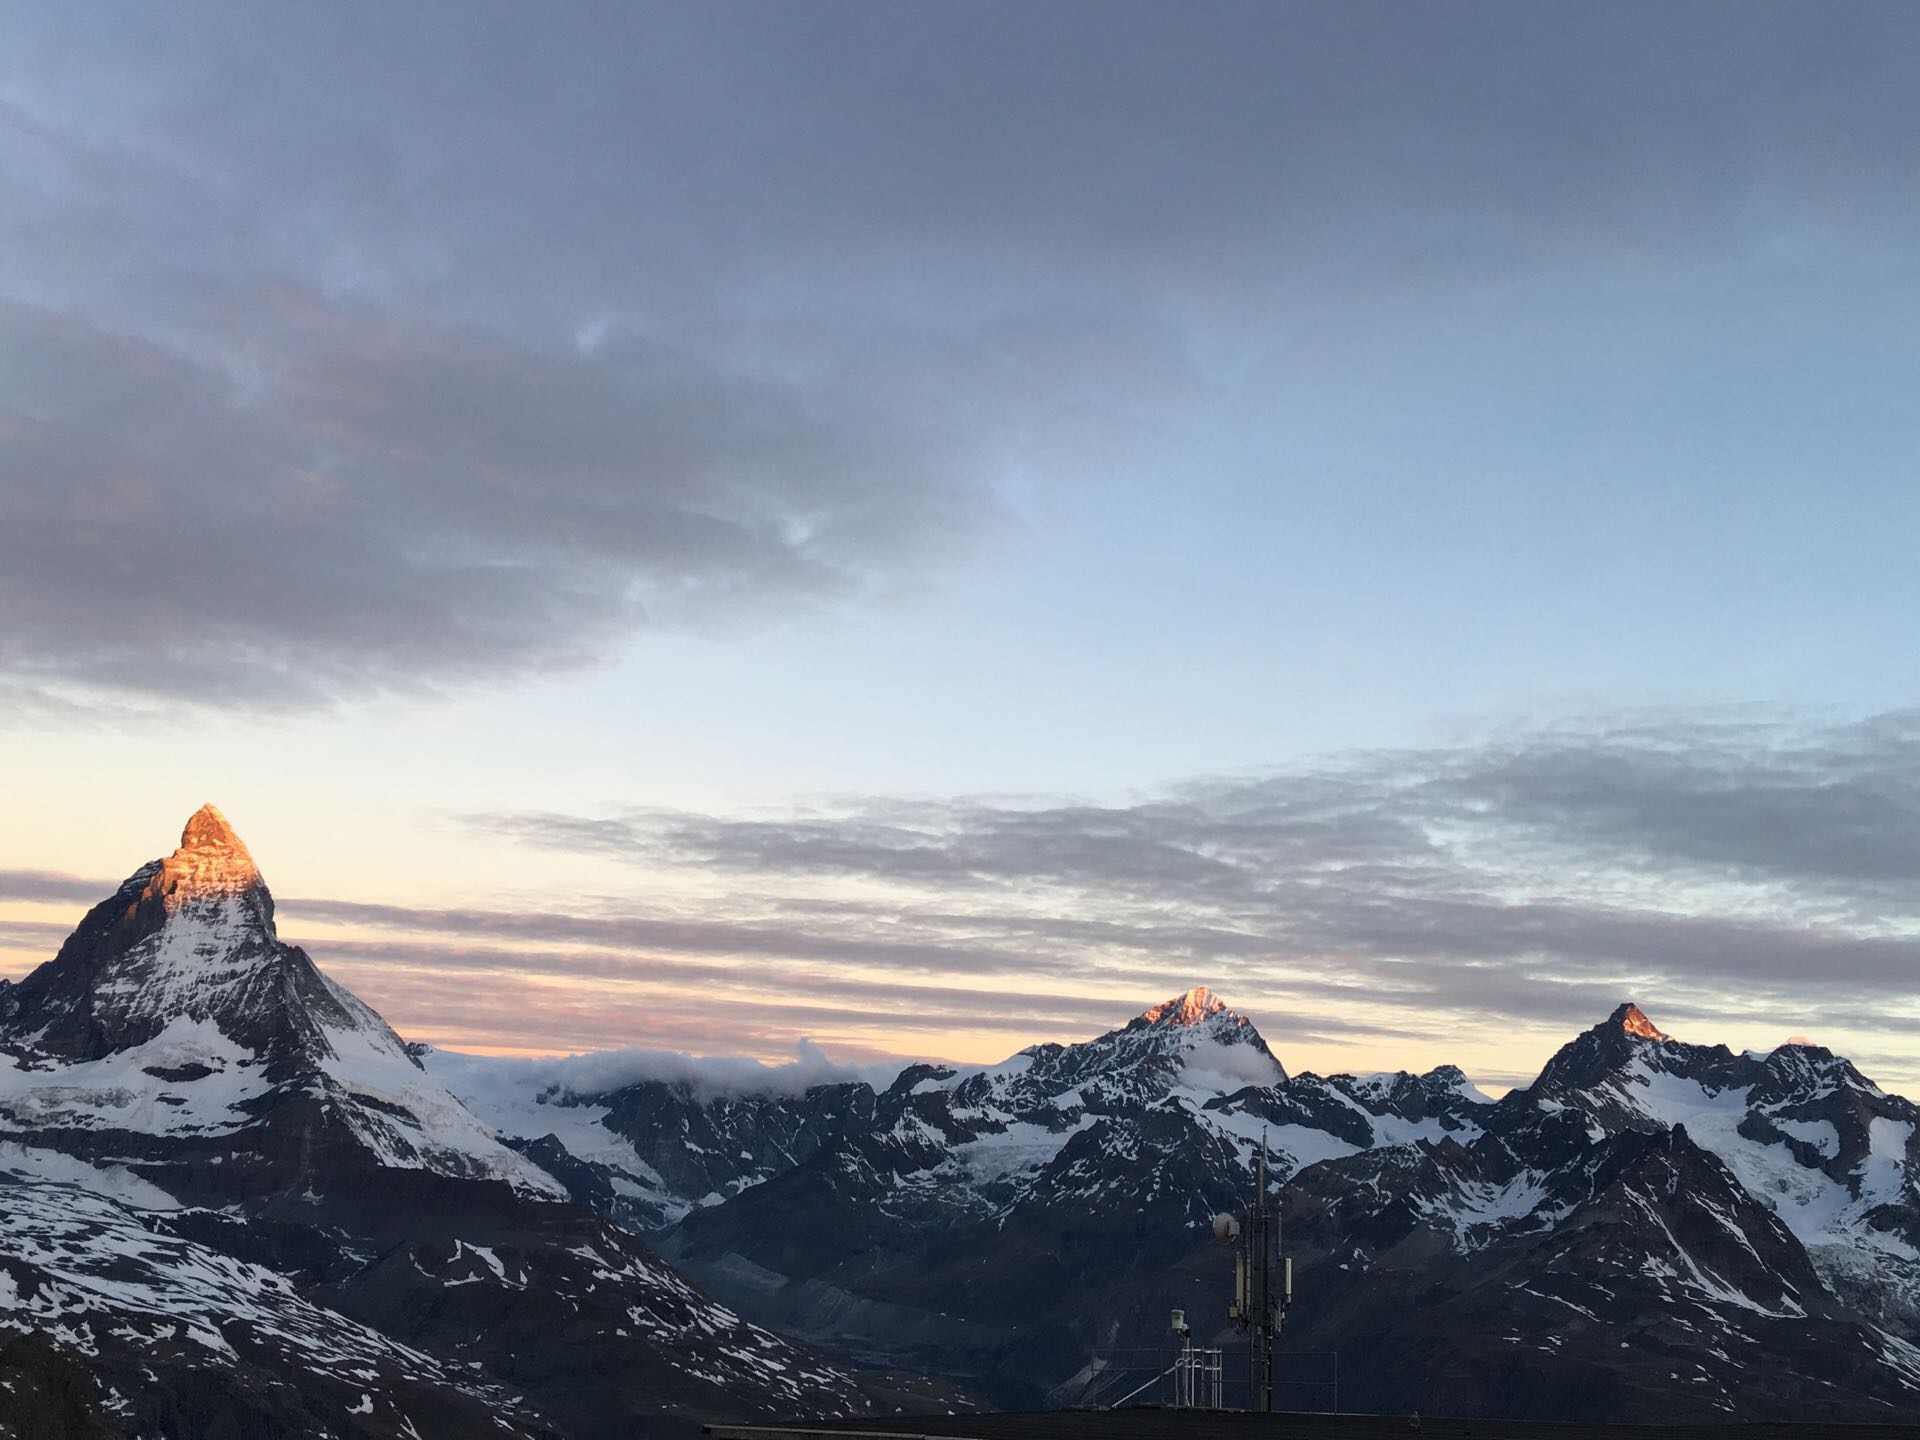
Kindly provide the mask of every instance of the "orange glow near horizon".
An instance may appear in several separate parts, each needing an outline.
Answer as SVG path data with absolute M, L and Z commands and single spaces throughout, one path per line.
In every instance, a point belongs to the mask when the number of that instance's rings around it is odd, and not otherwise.
M 1033 1043 L 1081 1041 L 1125 1023 L 1151 1005 L 1196 1003 L 1188 993 L 1198 980 L 1259 1028 L 1289 1072 L 1364 1072 L 1459 1064 L 1490 1095 L 1527 1081 L 1578 1026 L 1477 1024 L 1442 1015 L 1430 1030 L 1407 1034 L 1408 1013 L 1357 991 L 1350 1000 L 1292 999 L 1284 982 L 1234 987 L 1229 978 L 1126 967 L 1104 977 L 1091 958 L 1079 983 L 1050 983 L 1044 973 L 949 974 L 921 965 L 901 974 L 874 959 L 729 952 L 725 924 L 707 919 L 709 897 L 663 889 L 651 898 L 668 914 L 653 920 L 560 893 L 542 895 L 539 911 L 515 909 L 511 892 L 491 891 L 480 905 L 435 895 L 429 908 L 409 910 L 400 898 L 357 896 L 343 914 L 326 910 L 337 903 L 278 899 L 281 934 L 377 1009 L 404 1037 L 471 1053 L 532 1058 L 622 1048 L 743 1057 L 778 1065 L 811 1045 L 848 1064 L 928 1060 L 963 1065 L 993 1064 Z M 18 979 L 52 956 L 88 906 L 77 899 L 0 898 L 0 977 Z M 604 939 L 541 940 L 514 928 L 527 915 L 571 923 L 593 938 L 632 921 L 673 942 L 668 949 Z M 1768 1049 L 1785 1037 L 1749 1023 L 1728 1032 L 1681 1036 Z M 1828 1030 L 1820 1038 L 1845 1054 L 1872 1055 L 1876 1037 Z M 1893 1088 L 1913 1081 L 1895 1068 L 1869 1062 L 1862 1069 Z M 457 916 L 467 928 L 448 931 L 432 923 L 437 915 Z M 673 893 L 694 918 L 673 916 Z M 104 899 L 113 883 L 88 881 Z

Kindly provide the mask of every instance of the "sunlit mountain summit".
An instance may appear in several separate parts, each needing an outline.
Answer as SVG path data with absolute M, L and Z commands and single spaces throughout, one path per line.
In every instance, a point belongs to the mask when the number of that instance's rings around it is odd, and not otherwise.
M 567 1186 L 455 1099 L 375 1012 L 277 935 L 272 896 L 244 843 L 212 805 L 190 817 L 177 850 L 140 868 L 85 916 L 55 957 L 0 993 L 0 1266 L 21 1306 L 0 1309 L 0 1328 L 42 1329 L 85 1359 L 111 1421 L 142 1433 L 334 1433 L 339 1415 L 356 1415 L 354 1434 L 443 1440 L 485 1433 L 527 1438 L 624 1434 L 663 1418 L 868 1409 L 854 1372 L 743 1321 L 698 1292 L 631 1233 L 567 1201 Z
M 232 826 L 210 805 L 190 818 L 175 851 L 142 867 L 86 914 L 53 959 L 0 991 L 0 1268 L 27 1305 L 0 1311 L 0 1326 L 41 1330 L 98 1385 L 101 1412 L 139 1429 L 197 1403 L 197 1423 L 301 1431 L 347 1411 L 373 1436 L 611 1437 L 707 1417 L 845 1413 L 903 1406 L 1100 1404 L 1115 1380 L 1101 1355 L 1158 1337 L 1171 1306 L 1222 1326 L 1223 1271 L 1210 1224 L 1267 1174 L 1299 1281 L 1288 1343 L 1340 1354 L 1344 1406 L 1558 1419 L 1765 1418 L 1806 1413 L 1887 1420 L 1920 1404 L 1920 1109 L 1810 1043 L 1745 1054 L 1674 1038 L 1631 1002 L 1560 1047 L 1533 1083 L 1493 1101 L 1456 1066 L 1367 1074 L 1288 1073 L 1250 1016 L 1196 984 L 1083 1041 L 1035 1043 L 990 1066 L 911 1064 L 879 1077 L 707 1084 L 684 1057 L 608 1056 L 502 1061 L 412 1045 L 278 933 L 268 884 Z

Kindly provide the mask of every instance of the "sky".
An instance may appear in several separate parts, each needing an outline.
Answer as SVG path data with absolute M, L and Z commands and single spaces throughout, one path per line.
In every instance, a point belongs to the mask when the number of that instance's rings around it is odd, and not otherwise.
M 1198 982 L 1252 1016 L 1290 1068 L 1365 1071 L 1457 1062 L 1498 1090 L 1627 998 L 1681 1037 L 1763 1048 L 1806 1033 L 1891 1085 L 1920 1088 L 1919 410 L 1920 12 L 1907 4 L 1342 4 L 0 5 L 0 976 L 24 974 L 205 800 L 223 806 L 275 887 L 283 930 L 415 1039 L 519 1054 L 636 1047 L 731 1055 L 996 1059 L 1033 1040 L 1086 1037 Z

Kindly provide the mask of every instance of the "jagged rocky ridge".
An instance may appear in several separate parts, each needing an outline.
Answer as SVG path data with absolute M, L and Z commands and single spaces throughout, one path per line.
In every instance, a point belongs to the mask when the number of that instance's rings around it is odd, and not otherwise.
M 0 981 L 0 1330 L 40 1333 L 87 1362 L 106 1424 L 140 1436 L 264 1433 L 354 1436 L 597 1436 L 691 1433 L 702 1419 L 871 1410 L 875 1399 L 845 1367 L 749 1323 L 691 1286 L 635 1234 L 569 1199 L 564 1157 L 520 1153 L 455 1098 L 378 1016 L 276 935 L 271 896 L 249 854 L 215 808 L 193 815 L 175 854 L 143 867 L 87 915 L 56 957 L 16 984 Z
M 1159 1342 L 1168 1306 L 1219 1316 L 1227 1262 L 1202 1239 L 1208 1216 L 1245 1204 L 1254 1153 L 1265 1137 L 1302 1279 L 1288 1344 L 1338 1351 L 1346 1406 L 1581 1419 L 1893 1417 L 1920 1403 L 1920 1160 L 1914 1107 L 1813 1045 L 1747 1056 L 1670 1039 L 1630 1004 L 1561 1049 L 1534 1085 L 1492 1103 L 1451 1066 L 1423 1074 L 1288 1076 L 1246 1018 L 1197 988 L 1084 1045 L 1040 1045 L 984 1070 L 912 1066 L 883 1086 L 845 1080 L 792 1093 L 709 1093 L 688 1080 L 647 1079 L 582 1092 L 559 1066 L 533 1094 L 500 1082 L 508 1072 L 457 1056 L 427 1061 L 501 1126 L 578 1157 L 575 1191 L 654 1231 L 665 1253 L 744 1312 L 860 1356 L 961 1376 L 1004 1404 L 1066 1403 L 1112 1393 L 1097 1351 Z M 1295 1403 L 1326 1404 L 1325 1389 L 1301 1389 Z
M 1532 1086 L 1492 1103 L 1451 1066 L 1422 1075 L 1288 1075 L 1249 1021 L 1198 987 L 1085 1044 L 1035 1046 L 994 1067 L 912 1066 L 883 1081 L 719 1088 L 562 1062 L 532 1067 L 413 1048 L 274 933 L 272 901 L 244 847 L 210 807 L 190 821 L 179 852 L 144 868 L 88 915 L 54 961 L 0 992 L 0 1328 L 42 1334 L 88 1365 L 100 1424 L 131 1433 L 190 1436 L 227 1425 L 279 1433 L 574 1436 L 661 1432 L 697 1417 L 819 1413 L 925 1400 L 857 1364 L 899 1366 L 961 1380 L 1002 1404 L 1062 1403 L 1117 1394 L 1111 1348 L 1159 1342 L 1170 1305 L 1204 1321 L 1221 1313 L 1227 1258 L 1202 1238 L 1210 1214 L 1242 1205 L 1264 1136 L 1302 1278 L 1288 1346 L 1340 1350 L 1343 1406 L 1575 1419 L 1895 1418 L 1920 1400 L 1920 1219 L 1915 1108 L 1812 1045 L 1747 1055 L 1674 1041 L 1629 1005 L 1562 1048 Z M 1327 1404 L 1326 1390 L 1282 1388 L 1282 1403 Z M 778 1328 L 811 1337 L 838 1358 L 778 1338 Z

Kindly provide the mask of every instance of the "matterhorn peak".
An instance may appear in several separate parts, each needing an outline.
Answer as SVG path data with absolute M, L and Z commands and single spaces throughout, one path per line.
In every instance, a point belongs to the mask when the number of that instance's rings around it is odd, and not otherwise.
M 1226 1003 L 1205 986 L 1193 986 L 1182 995 L 1153 1006 L 1143 1012 L 1141 1018 L 1150 1023 L 1178 1026 L 1193 1026 L 1226 1010 Z
M 1639 1039 L 1662 1041 L 1672 1039 L 1669 1035 L 1657 1028 L 1637 1005 L 1629 1002 L 1620 1006 L 1609 1018 L 1609 1023 L 1616 1025 L 1627 1035 Z
M 260 873 L 247 849 L 221 811 L 212 804 L 205 804 L 186 821 L 179 847 L 163 861 L 149 889 L 170 903 L 198 896 L 244 892 L 261 883 Z

